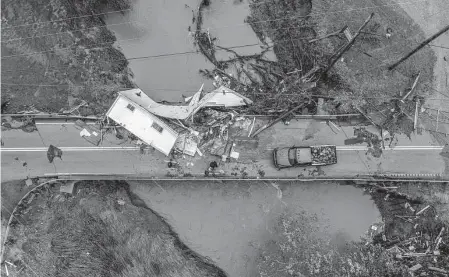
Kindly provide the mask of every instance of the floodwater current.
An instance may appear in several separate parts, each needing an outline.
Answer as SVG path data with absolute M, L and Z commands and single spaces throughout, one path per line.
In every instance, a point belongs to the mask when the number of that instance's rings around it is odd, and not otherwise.
M 117 37 L 117 45 L 130 61 L 129 66 L 133 73 L 135 83 L 147 94 L 156 100 L 182 101 L 182 95 L 191 96 L 204 84 L 205 91 L 213 89 L 212 81 L 205 78 L 199 73 L 200 69 L 213 69 L 213 65 L 199 53 L 194 53 L 197 49 L 194 45 L 193 32 L 196 28 L 192 18 L 197 15 L 199 0 L 170 1 L 156 0 L 152 1 L 142 0 L 133 1 L 132 10 L 123 15 L 115 14 L 108 16 L 106 22 Z M 250 27 L 244 20 L 249 13 L 249 6 L 247 2 L 224 0 L 226 1 L 213 1 L 203 12 L 203 30 L 208 31 L 212 37 L 218 37 L 216 44 L 225 47 L 252 45 L 235 49 L 240 54 L 252 54 L 260 52 L 259 40 Z M 217 52 L 217 58 L 222 59 L 230 55 L 221 50 Z
M 380 213 L 371 198 L 358 188 L 327 182 L 319 182 L 284 184 L 279 183 L 280 193 L 271 183 L 255 182 L 214 183 L 186 181 L 188 182 L 170 183 L 129 182 L 132 190 L 152 209 L 163 216 L 189 247 L 204 256 L 209 257 L 232 277 L 236 276 L 256 276 L 259 247 L 271 239 L 275 222 L 283 212 L 300 213 L 304 212 L 315 217 L 321 233 L 332 240 L 338 246 L 349 241 L 357 241 L 370 227 L 372 223 L 381 222 Z

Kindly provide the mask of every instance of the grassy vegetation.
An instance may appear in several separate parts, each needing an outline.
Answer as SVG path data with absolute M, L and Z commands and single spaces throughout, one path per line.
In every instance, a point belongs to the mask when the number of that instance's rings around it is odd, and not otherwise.
M 145 207 L 143 202 L 130 193 L 127 184 L 122 182 L 81 182 L 76 185 L 78 194 L 74 197 L 59 195 L 57 186 L 44 188 L 29 206 L 24 208 L 16 218 L 15 227 L 11 228 L 6 257 L 9 262 L 14 262 L 17 268 L 9 267 L 10 276 L 139 276 L 227 276 L 207 259 L 190 250 L 179 238 L 162 217 Z
M 261 276 L 352 276 L 408 276 L 407 267 L 394 260 L 392 255 L 387 252 L 379 245 L 366 245 L 362 242 L 349 242 L 341 238 L 330 238 L 317 224 L 316 215 L 304 213 L 294 214 L 287 212 L 280 215 L 277 222 L 271 240 L 264 245 L 259 262 L 259 270 Z
M 87 101 L 90 106 L 79 109 L 82 114 L 101 114 L 107 108 L 114 97 L 114 93 L 121 87 L 132 87 L 125 58 L 123 54 L 112 46 L 117 38 L 105 27 L 104 16 L 88 16 L 88 15 L 126 9 L 130 8 L 129 1 L 73 1 L 69 0 L 59 1 L 44 0 L 39 2 L 23 0 L 17 1 L 2 1 L 2 103 L 10 99 L 10 104 L 5 113 L 11 113 L 28 109 L 31 105 L 41 111 L 56 112 L 77 104 L 82 99 Z
M 274 224 L 275 228 L 268 242 L 263 245 L 259 261 L 259 271 L 261 276 L 440 276 L 431 267 L 449 271 L 449 234 L 447 230 L 449 225 L 447 188 L 448 184 L 437 185 L 428 183 L 403 183 L 385 184 L 385 186 L 400 186 L 396 192 L 379 189 L 377 184 L 366 189 L 381 212 L 383 227 L 378 227 L 377 231 L 370 230 L 360 242 L 350 242 L 341 237 L 330 237 L 322 226 L 317 223 L 316 215 L 305 213 L 298 213 L 286 212 L 280 215 Z M 418 264 L 422 266 L 414 275 L 410 275 L 409 268 Z M 423 256 L 405 257 L 409 253 L 428 253 Z M 428 207 L 418 216 L 414 216 L 425 207 Z M 436 242 L 441 235 L 441 244 Z

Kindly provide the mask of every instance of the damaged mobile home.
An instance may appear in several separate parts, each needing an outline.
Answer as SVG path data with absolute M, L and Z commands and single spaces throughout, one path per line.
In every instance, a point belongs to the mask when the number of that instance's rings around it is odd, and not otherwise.
M 146 144 L 151 146 L 168 156 L 173 148 L 180 134 L 167 124 L 165 119 L 188 120 L 203 107 L 235 107 L 253 104 L 251 100 L 226 87 L 222 86 L 211 92 L 207 93 L 202 97 L 203 85 L 199 91 L 190 97 L 188 105 L 170 105 L 158 103 L 145 94 L 142 90 L 138 88 L 119 92 L 116 99 L 105 115 L 136 136 Z

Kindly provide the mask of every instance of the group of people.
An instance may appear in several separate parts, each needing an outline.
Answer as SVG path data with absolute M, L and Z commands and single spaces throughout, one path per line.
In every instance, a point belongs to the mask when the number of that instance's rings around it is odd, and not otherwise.
M 204 174 L 206 177 L 211 175 L 214 176 L 220 172 L 217 172 L 218 164 L 216 161 L 211 161 L 213 162 L 210 162 L 208 169 L 206 169 Z M 171 158 L 167 165 L 168 165 L 169 169 L 170 168 L 176 167 L 178 164 L 177 162 L 172 159 Z

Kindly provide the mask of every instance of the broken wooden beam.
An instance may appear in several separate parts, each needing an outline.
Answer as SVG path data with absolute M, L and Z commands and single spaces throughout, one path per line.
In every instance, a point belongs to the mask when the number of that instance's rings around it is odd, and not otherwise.
M 417 77 L 416 77 L 411 89 L 410 90 L 406 95 L 402 97 L 403 98 L 399 100 L 403 103 L 404 103 L 404 101 L 413 91 L 417 84 L 418 80 L 420 76 L 420 72 Z
M 416 213 L 417 216 L 421 214 L 429 208 L 430 208 L 430 205 L 428 205 Z
M 414 126 L 413 130 L 416 130 L 418 122 L 418 118 L 419 110 L 418 111 L 419 105 L 419 101 L 420 103 L 419 99 L 417 99 L 415 109 L 414 122 Z
M 435 267 L 433 267 L 429 266 L 428 269 L 434 271 L 442 273 L 448 273 L 448 272 L 447 270 Z
M 252 138 L 256 136 L 263 131 L 268 128 L 272 126 L 283 119 L 290 115 L 304 106 L 304 104 L 302 104 L 286 112 L 277 118 L 269 122 L 260 128 L 253 134 L 250 137 Z
M 413 272 L 418 270 L 422 268 L 422 265 L 421 264 L 417 264 L 413 266 L 408 269 Z
M 347 25 L 345 26 L 341 29 L 337 31 L 327 34 L 321 37 L 316 38 L 308 41 L 310 43 L 312 43 L 329 37 L 338 35 L 342 33 L 348 26 Z

